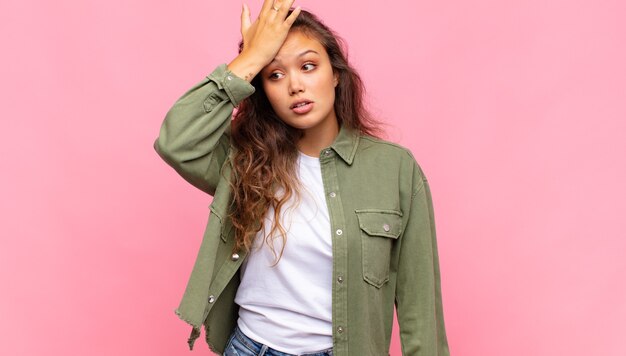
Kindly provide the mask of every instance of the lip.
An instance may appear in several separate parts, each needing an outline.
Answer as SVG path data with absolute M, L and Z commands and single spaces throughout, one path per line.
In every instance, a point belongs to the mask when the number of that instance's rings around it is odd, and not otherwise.
M 300 99 L 292 104 L 290 107 L 291 110 L 298 114 L 305 114 L 312 110 L 313 108 L 313 101 L 311 101 L 307 99 Z M 296 106 L 296 105 L 304 103 L 305 103 L 305 105 L 297 107 Z
M 299 99 L 291 104 L 290 109 L 294 109 L 295 106 L 302 103 L 312 103 L 312 101 L 307 99 Z

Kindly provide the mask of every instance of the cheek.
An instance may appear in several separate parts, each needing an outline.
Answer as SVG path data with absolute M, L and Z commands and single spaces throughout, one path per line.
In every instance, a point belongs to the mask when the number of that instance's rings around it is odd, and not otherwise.
M 319 78 L 316 84 L 316 87 L 320 90 L 328 94 L 325 96 L 334 96 L 335 87 L 334 83 L 334 79 L 332 71 L 328 71 L 328 73 L 325 73 L 323 76 Z
M 328 100 L 333 100 L 334 102 L 335 94 L 335 88 L 334 83 L 332 77 L 329 79 L 325 78 L 318 86 L 319 90 L 323 93 L 324 97 Z
M 265 85 L 263 86 L 264 90 L 267 97 L 274 110 L 281 106 L 280 104 L 282 100 L 283 100 L 279 94 L 279 89 L 274 85 L 269 86 Z
M 334 76 L 333 78 L 332 75 L 328 78 L 328 80 L 326 84 L 327 87 L 330 92 L 334 93 L 336 87 L 335 85 Z

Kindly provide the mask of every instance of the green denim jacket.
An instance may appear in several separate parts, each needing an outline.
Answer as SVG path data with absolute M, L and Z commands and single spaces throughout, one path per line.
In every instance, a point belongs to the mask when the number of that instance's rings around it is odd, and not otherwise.
M 410 152 L 399 145 L 362 135 L 342 127 L 334 143 L 320 152 L 321 169 L 331 225 L 333 261 L 332 312 L 334 356 L 388 355 L 395 307 L 397 311 L 403 355 L 445 356 L 449 354 L 443 316 L 437 248 L 431 196 L 427 180 Z M 231 198 L 228 181 L 231 170 L 230 157 L 234 150 L 230 142 L 231 111 L 245 98 L 254 92 L 254 86 L 231 73 L 223 63 L 180 98 L 167 114 L 154 145 L 156 152 L 187 181 L 212 196 L 208 222 L 195 264 L 181 302 L 175 313 L 193 327 L 188 343 L 191 349 L 204 324 L 207 342 L 212 351 L 222 354 L 238 317 L 238 308 L 234 299 L 240 280 L 238 270 L 247 254 L 232 254 L 234 231 L 227 212 Z

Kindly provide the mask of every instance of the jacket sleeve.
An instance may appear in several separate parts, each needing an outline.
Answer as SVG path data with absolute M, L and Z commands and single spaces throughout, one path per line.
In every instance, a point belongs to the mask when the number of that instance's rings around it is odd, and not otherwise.
M 402 239 L 397 278 L 396 297 L 396 305 L 403 356 L 450 356 L 445 329 L 443 313 L 438 255 L 432 201 L 429 185 L 419 166 L 415 163 L 413 179 L 413 190 L 408 218 Z
M 178 172 L 183 178 L 196 187 L 213 196 L 220 177 L 220 170 L 230 151 L 230 128 L 233 109 L 245 98 L 254 92 L 254 88 L 251 84 L 228 71 L 226 64 L 221 64 L 207 77 L 184 94 L 173 106 L 168 112 L 161 126 L 158 138 L 154 141 L 154 148 L 161 158 Z

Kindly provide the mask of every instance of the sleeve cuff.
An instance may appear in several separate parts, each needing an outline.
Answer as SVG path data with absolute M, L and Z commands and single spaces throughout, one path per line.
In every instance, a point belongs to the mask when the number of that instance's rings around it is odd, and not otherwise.
M 224 63 L 216 67 L 212 73 L 206 77 L 216 83 L 219 89 L 223 89 L 226 93 L 234 106 L 238 106 L 241 101 L 255 92 L 255 88 L 248 82 L 237 76 L 227 69 L 227 65 Z

